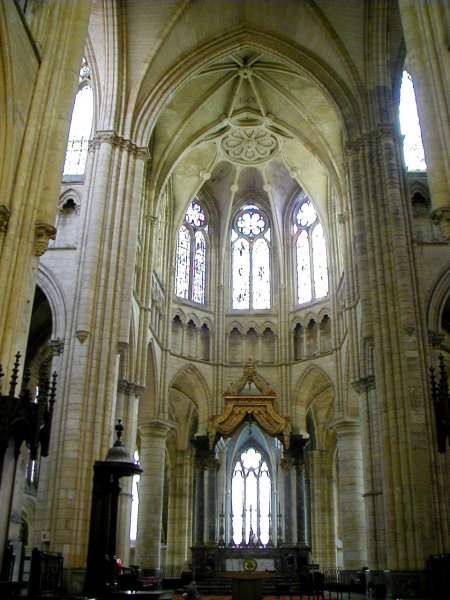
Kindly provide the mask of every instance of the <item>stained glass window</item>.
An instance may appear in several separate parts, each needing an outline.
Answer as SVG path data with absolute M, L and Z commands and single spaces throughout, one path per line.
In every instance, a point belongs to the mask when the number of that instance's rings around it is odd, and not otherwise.
M 238 310 L 254 310 L 269 309 L 271 305 L 271 271 L 270 232 L 269 221 L 263 212 L 254 203 L 248 203 L 237 213 L 231 235 L 232 253 L 232 308 Z
M 186 212 L 184 221 L 179 230 L 177 239 L 176 254 L 175 295 L 180 298 L 192 301 L 199 304 L 205 304 L 206 290 L 206 271 L 208 232 L 208 221 L 207 214 L 196 198 L 189 206 Z
M 90 72 L 86 59 L 83 59 L 79 75 L 79 87 L 75 99 L 70 128 L 63 173 L 64 176 L 80 176 L 84 175 L 93 120 L 93 92 L 90 80 Z
M 232 537 L 236 545 L 266 546 L 271 536 L 271 478 L 268 465 L 259 451 L 251 447 L 241 454 L 235 465 L 232 476 Z
M 177 241 L 176 281 L 175 290 L 176 296 L 187 299 L 189 294 L 190 273 L 191 243 L 191 236 L 190 232 L 186 226 L 182 225 L 179 230 Z
M 328 296 L 328 269 L 326 247 L 324 232 L 313 203 L 304 195 L 294 211 L 293 233 L 295 256 L 297 287 L 296 298 L 298 305 Z

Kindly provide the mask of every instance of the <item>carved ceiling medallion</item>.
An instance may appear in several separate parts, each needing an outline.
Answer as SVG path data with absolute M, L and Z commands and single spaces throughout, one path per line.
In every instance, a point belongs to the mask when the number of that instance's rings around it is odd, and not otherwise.
M 263 127 L 253 126 L 249 127 L 235 127 L 221 139 L 221 149 L 226 158 L 232 162 L 247 165 L 255 165 L 267 162 L 275 157 L 279 150 L 279 143 L 277 137 L 272 133 Z

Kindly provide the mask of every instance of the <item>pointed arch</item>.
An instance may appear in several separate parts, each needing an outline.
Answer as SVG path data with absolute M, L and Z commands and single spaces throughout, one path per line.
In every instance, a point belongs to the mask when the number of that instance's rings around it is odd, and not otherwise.
M 450 301 L 450 267 L 447 267 L 438 277 L 429 295 L 427 306 L 427 323 L 429 333 L 435 333 L 439 335 L 443 333 L 443 314 L 447 305 L 447 311 L 449 310 L 448 306 Z
M 317 441 L 319 445 L 323 442 L 324 429 L 328 420 L 331 418 L 334 406 L 335 396 L 335 390 L 333 382 L 325 371 L 316 365 L 309 365 L 298 381 L 293 397 L 292 410 L 292 421 L 294 430 L 303 431 L 307 431 L 306 418 L 308 411 L 312 411 L 314 415 L 314 419 L 316 426 Z
M 58 279 L 46 265 L 40 262 L 36 278 L 36 283 L 46 296 L 50 306 L 52 314 L 52 321 L 53 325 L 51 338 L 55 340 L 64 340 L 67 324 L 68 305 L 63 286 Z
M 175 394 L 180 395 L 190 402 L 195 408 L 198 414 L 198 433 L 206 433 L 210 411 L 211 400 L 208 386 L 201 372 L 194 365 L 189 365 L 176 373 L 168 387 L 169 404 L 173 399 Z

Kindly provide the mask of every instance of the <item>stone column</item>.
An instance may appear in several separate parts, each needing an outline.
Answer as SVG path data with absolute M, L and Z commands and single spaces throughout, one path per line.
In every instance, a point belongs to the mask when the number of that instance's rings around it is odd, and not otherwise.
M 365 515 L 363 496 L 364 492 L 363 481 L 363 468 L 360 425 L 358 420 L 346 417 L 333 420 L 330 426 L 337 436 L 339 465 L 339 476 L 338 485 L 340 500 L 340 515 L 343 546 L 344 568 L 349 569 L 356 569 L 367 562 Z
M 195 438 L 193 444 L 196 450 L 195 459 L 195 505 L 194 509 L 195 517 L 195 544 L 201 545 L 210 540 L 211 536 L 215 537 L 216 503 L 216 486 L 217 479 L 216 475 L 217 465 L 214 450 L 209 450 L 208 440 L 207 436 L 200 435 Z M 213 468 L 214 474 L 210 473 Z
M 308 545 L 308 537 L 306 517 L 306 499 L 305 476 L 305 466 L 303 460 L 298 460 L 296 467 L 297 515 L 297 544 L 302 545 Z
M 295 462 L 293 458 L 289 456 L 285 456 L 281 462 L 281 467 L 283 472 L 284 488 L 284 538 L 283 540 L 285 544 L 291 544 L 295 543 L 294 534 L 295 530 L 294 521 L 294 517 L 295 513 L 293 507 L 293 473 Z
M 192 542 L 193 500 L 193 487 L 194 459 L 192 450 L 187 449 L 185 450 L 178 450 L 176 454 L 176 460 L 169 486 L 168 526 L 167 543 L 166 566 L 174 566 L 183 569 L 188 559 L 189 548 Z
M 206 503 L 206 517 L 205 521 L 206 529 L 206 540 L 209 546 L 217 543 L 217 472 L 219 465 L 219 461 L 212 455 L 206 460 L 206 492 L 207 496 Z
M 285 507 L 287 502 L 291 505 L 285 515 L 285 523 L 287 523 L 287 517 L 289 517 L 291 531 L 290 536 L 286 535 L 285 543 L 298 543 L 296 545 L 307 546 L 306 501 L 305 476 L 305 467 L 303 449 L 308 440 L 300 434 L 291 434 L 289 450 L 284 450 L 284 461 L 287 461 L 286 467 L 290 466 L 291 473 L 286 479 L 287 469 L 285 472 Z
M 362 432 L 362 436 L 365 442 L 363 446 L 364 474 L 364 483 L 365 491 L 364 496 L 366 519 L 367 557 L 367 565 L 372 569 L 380 569 L 387 564 L 386 555 L 386 548 L 385 527 L 383 505 L 383 493 L 381 456 L 379 438 L 379 418 L 376 401 L 375 384 L 374 376 L 370 374 L 353 383 L 354 389 L 358 392 L 360 399 L 359 403 Z
M 205 470 L 205 464 L 203 459 L 196 458 L 195 467 L 195 543 L 202 544 L 204 541 L 204 524 L 205 506 L 204 502 Z
M 360 301 L 358 308 L 358 345 L 355 349 L 359 364 L 353 375 L 357 379 L 367 372 L 366 358 L 368 348 L 373 347 L 373 374 L 377 383 L 373 398 L 379 422 L 377 434 L 379 451 L 374 457 L 374 464 L 379 465 L 383 496 L 386 564 L 392 569 L 422 568 L 424 556 L 438 551 L 433 525 L 438 519 L 439 506 L 432 500 L 435 471 L 429 467 L 434 463 L 430 441 L 430 425 L 426 367 L 423 350 L 424 337 L 421 321 L 416 277 L 411 251 L 414 246 L 411 234 L 410 219 L 398 132 L 395 126 L 381 124 L 360 139 L 347 145 L 347 161 L 352 207 L 355 264 L 357 268 Z
M 308 477 L 306 481 L 307 498 L 309 503 L 308 526 L 310 533 L 311 552 L 313 561 L 323 565 L 336 565 L 336 537 L 335 500 L 333 490 L 333 481 L 331 477 L 332 466 L 330 462 L 331 458 L 327 453 L 317 449 L 309 449 L 308 454 Z
M 138 526 L 135 557 L 136 564 L 143 568 L 160 568 L 162 520 L 164 482 L 165 460 L 165 444 L 166 436 L 171 427 L 170 423 L 161 419 L 155 419 L 140 426 L 141 442 L 140 464 L 143 471 L 141 476 L 139 488 L 139 503 Z

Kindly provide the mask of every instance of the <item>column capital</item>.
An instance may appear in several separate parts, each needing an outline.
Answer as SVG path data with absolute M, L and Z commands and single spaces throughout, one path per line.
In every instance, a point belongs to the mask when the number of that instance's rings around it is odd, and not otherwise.
M 155 227 L 160 224 L 161 219 L 159 215 L 146 215 L 145 218 L 146 223 L 152 226 L 153 227 Z
M 441 345 L 445 338 L 445 334 L 441 332 L 432 331 L 428 331 L 428 337 L 430 345 L 435 348 L 440 349 Z
M 117 391 L 128 395 L 133 394 L 137 396 L 144 391 L 145 387 L 137 384 L 126 379 L 120 379 L 117 384 Z
M 345 211 L 338 214 L 338 220 L 339 224 L 344 224 L 350 221 L 350 215 L 349 211 Z
M 281 467 L 283 471 L 288 471 L 294 468 L 296 463 L 295 459 L 292 457 L 283 457 L 280 462 Z
M 374 375 L 367 375 L 369 376 L 359 378 L 359 379 L 352 381 L 352 386 L 358 394 L 363 393 L 361 392 L 372 390 L 376 388 L 375 378 Z
M 7 229 L 7 227 L 10 217 L 11 214 L 9 208 L 5 205 L 0 205 L 0 232 L 5 233 Z
M 336 434 L 339 437 L 347 435 L 354 435 L 359 433 L 361 428 L 360 422 L 359 418 L 352 417 L 348 416 L 343 416 L 332 420 L 328 424 L 328 428 L 333 430 Z
M 160 418 L 156 418 L 145 421 L 147 422 L 139 425 L 139 431 L 142 437 L 149 435 L 156 435 L 161 437 L 165 437 L 170 430 L 175 428 L 175 424 L 168 420 Z
M 211 457 L 206 459 L 206 467 L 208 470 L 217 471 L 220 467 L 220 460 L 217 459 L 213 457 Z
M 56 229 L 54 226 L 44 223 L 37 222 L 35 226 L 35 239 L 34 246 L 35 256 L 42 256 L 46 251 L 48 247 L 48 242 L 55 239 L 56 235 Z
M 91 151 L 97 149 L 104 143 L 110 144 L 114 147 L 127 151 L 135 157 L 144 161 L 150 159 L 150 154 L 148 148 L 139 146 L 117 134 L 114 130 L 98 130 L 95 134 L 89 144 L 89 150 Z
M 49 341 L 49 345 L 53 356 L 57 356 L 62 354 L 64 347 L 64 341 L 59 338 L 56 338 Z

